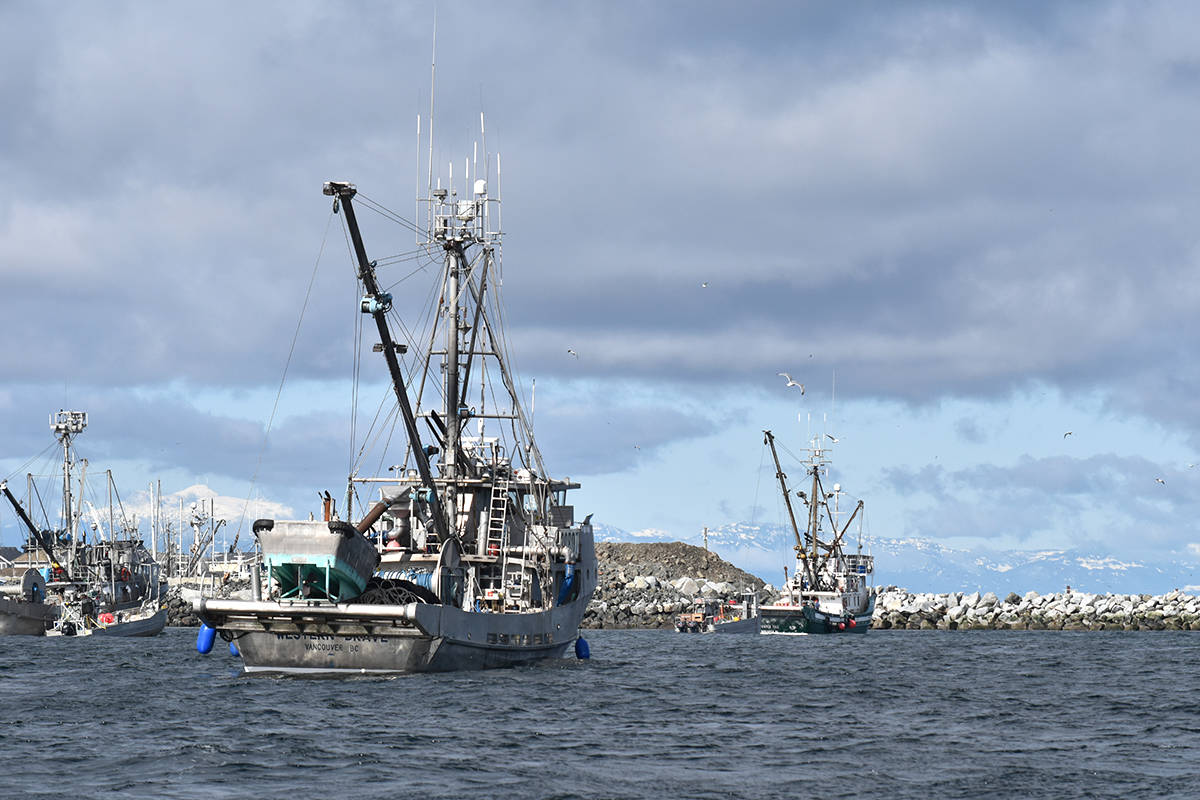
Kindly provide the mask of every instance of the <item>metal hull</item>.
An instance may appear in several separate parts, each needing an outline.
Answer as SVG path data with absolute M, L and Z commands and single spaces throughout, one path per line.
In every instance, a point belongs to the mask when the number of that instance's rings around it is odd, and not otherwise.
M 156 635 L 165 628 L 167 617 L 167 609 L 161 609 L 151 615 L 92 629 L 90 630 L 91 635 L 97 635 L 121 637 L 144 637 Z
M 873 596 L 866 610 L 857 613 L 837 615 L 822 612 L 810 606 L 761 606 L 759 610 L 761 623 L 760 630 L 761 634 L 778 635 L 797 635 L 855 633 L 864 634 L 870 628 L 874 607 Z M 852 619 L 853 625 L 849 624 Z
M 745 619 L 715 623 L 712 627 L 710 632 L 716 633 L 739 634 L 757 634 L 760 630 L 760 623 L 758 617 L 751 617 Z
M 47 629 L 58 615 L 58 606 L 44 603 L 32 603 L 7 597 L 0 597 L 0 635 L 44 635 Z
M 404 606 L 310 604 L 197 599 L 196 610 L 203 622 L 232 638 L 243 660 L 245 672 L 306 673 L 405 673 L 496 668 L 563 656 L 575 639 L 587 602 L 585 598 L 542 612 L 505 614 L 475 613 L 440 605 L 415 603 Z
M 78 628 L 72 633 L 66 633 L 58 629 L 52 629 L 46 632 L 46 636 L 62 636 L 66 637 L 81 636 L 140 637 L 145 637 L 157 635 L 165 628 L 167 617 L 167 609 L 159 609 L 153 613 L 132 618 L 106 625 L 100 625 L 96 627 Z

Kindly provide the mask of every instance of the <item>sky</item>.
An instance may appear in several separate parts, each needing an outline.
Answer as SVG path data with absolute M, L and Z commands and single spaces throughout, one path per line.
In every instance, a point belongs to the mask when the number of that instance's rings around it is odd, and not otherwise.
M 773 429 L 793 475 L 812 435 L 831 445 L 836 480 L 865 503 L 872 536 L 925 538 L 964 548 L 1080 548 L 1103 556 L 1200 557 L 1198 316 L 1200 7 L 1179 3 L 444 2 L 437 4 L 436 163 L 470 157 L 485 112 L 487 150 L 502 156 L 506 331 L 522 388 L 537 385 L 534 422 L 549 471 L 580 482 L 576 511 L 626 531 L 695 540 L 704 526 L 782 520 L 761 431 Z M 26 473 L 54 460 L 47 415 L 62 408 L 88 411 L 91 425 L 76 444 L 94 471 L 109 469 L 132 506 L 156 480 L 177 504 L 215 495 L 230 532 L 257 516 L 308 517 L 321 490 L 341 495 L 352 459 L 351 414 L 356 292 L 353 268 L 321 182 L 339 178 L 410 219 L 426 167 L 415 133 L 418 114 L 428 123 L 434 3 L 6 3 L 0 6 L 0 171 L 10 188 L 0 200 L 0 474 L 23 494 Z M 387 393 L 385 366 L 380 359 L 362 363 L 361 410 Z M 411 233 L 363 225 L 371 253 L 412 249 Z M 11 509 L 0 507 L 0 542 L 23 539 Z

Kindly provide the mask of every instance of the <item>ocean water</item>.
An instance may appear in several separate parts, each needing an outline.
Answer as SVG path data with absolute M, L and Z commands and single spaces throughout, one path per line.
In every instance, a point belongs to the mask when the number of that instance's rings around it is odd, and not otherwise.
M 586 631 L 593 658 L 486 672 L 336 679 L 243 676 L 221 641 L 207 657 L 194 652 L 195 630 L 172 629 L 146 640 L 0 638 L 0 798 L 850 798 L 1200 798 L 1200 633 L 875 631 L 853 638 L 683 635 L 667 631 Z

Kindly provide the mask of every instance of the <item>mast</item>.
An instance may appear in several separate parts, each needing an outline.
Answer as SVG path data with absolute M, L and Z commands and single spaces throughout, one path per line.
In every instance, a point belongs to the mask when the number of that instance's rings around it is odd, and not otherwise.
M 50 424 L 52 431 L 62 444 L 63 452 L 63 500 L 62 513 L 64 517 L 65 530 L 70 538 L 70 562 L 75 563 L 77 552 L 76 521 L 82 513 L 74 511 L 72 507 L 71 478 L 71 446 L 73 438 L 86 428 L 88 421 L 86 412 L 60 410 L 56 413 L 50 415 Z M 83 493 L 81 489 L 80 500 Z
M 774 437 L 771 431 L 764 429 L 765 443 L 770 447 L 776 469 L 776 474 L 780 484 L 784 501 L 788 512 L 796 543 L 794 547 L 798 558 L 803 564 L 811 584 L 816 582 L 805 549 L 804 543 L 799 532 L 788 489 L 786 485 L 786 476 L 782 469 L 774 443 Z M 811 529 L 811 508 L 814 504 L 810 503 L 810 531 Z
M 461 246 L 448 240 L 445 245 L 447 276 L 447 316 L 444 401 L 443 416 L 445 423 L 445 449 L 442 455 L 443 475 L 452 480 L 457 477 L 457 458 L 461 428 L 459 404 L 460 355 L 459 336 L 461 325 L 459 317 L 460 309 L 460 280 L 463 255 Z
M 376 278 L 373 262 L 368 260 L 354 211 L 352 201 L 357 189 L 348 182 L 330 182 L 324 183 L 323 194 L 335 197 L 335 202 L 342 206 L 359 266 L 359 276 L 367 293 L 362 302 L 362 312 L 371 314 L 375 320 L 394 389 L 401 411 L 406 431 L 423 484 L 430 489 L 429 500 L 434 521 L 442 541 L 449 536 L 447 522 L 442 512 L 427 454 L 422 446 L 396 353 L 404 346 L 394 343 L 386 319 L 386 312 L 391 308 L 391 295 L 381 291 Z
M 819 529 L 820 509 L 822 505 L 826 506 L 823 489 L 820 484 L 818 463 L 813 463 L 810 469 L 813 478 L 809 506 L 808 538 L 811 550 L 805 564 L 813 589 L 818 589 L 816 577 L 819 571 L 816 567 L 816 562 L 819 556 L 817 530 Z

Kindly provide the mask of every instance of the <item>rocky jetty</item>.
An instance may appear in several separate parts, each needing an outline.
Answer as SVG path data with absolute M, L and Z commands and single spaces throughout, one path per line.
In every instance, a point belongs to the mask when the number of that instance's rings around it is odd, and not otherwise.
M 741 570 L 702 548 L 678 542 L 666 543 L 600 543 L 596 545 L 598 564 L 598 584 L 582 624 L 583 628 L 673 628 L 675 615 L 691 607 L 697 597 L 719 597 L 736 600 L 743 590 L 758 590 L 761 596 L 775 596 L 774 588 L 755 576 Z
M 1176 590 L 1165 595 L 1131 594 L 1096 594 L 1074 591 L 1042 595 L 1032 592 L 1021 595 L 1010 593 L 1002 600 L 994 593 L 954 593 L 942 594 L 914 593 L 890 585 L 878 593 L 873 629 L 942 630 L 1200 630 L 1200 597 Z
M 167 627 L 199 627 L 200 621 L 194 614 L 192 604 L 193 599 L 200 596 L 200 589 L 186 586 L 178 583 L 171 583 L 164 598 L 164 605 L 167 610 Z M 222 598 L 251 599 L 250 581 L 238 581 L 230 580 L 218 585 L 215 590 L 215 595 Z M 210 585 L 203 591 L 206 596 L 214 596 L 214 588 Z

